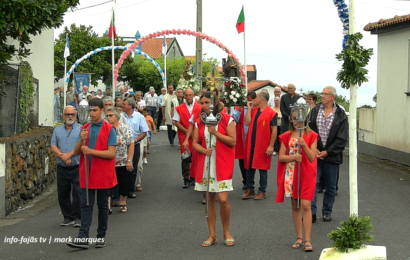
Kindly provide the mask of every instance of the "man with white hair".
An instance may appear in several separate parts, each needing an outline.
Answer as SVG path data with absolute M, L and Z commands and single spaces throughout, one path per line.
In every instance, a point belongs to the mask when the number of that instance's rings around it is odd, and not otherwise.
M 275 105 L 275 97 L 279 97 L 280 99 L 281 93 L 281 88 L 277 86 L 274 89 L 274 96 L 269 99 L 268 104 L 269 107 L 274 107 Z
M 158 96 L 155 92 L 155 89 L 152 87 L 150 87 L 149 94 L 145 96 L 144 101 L 145 99 L 146 106 L 149 110 L 149 114 L 154 120 L 156 112 L 159 106 L 158 105 Z
M 294 84 L 288 84 L 288 94 L 286 94 L 281 97 L 280 104 L 280 110 L 282 115 L 281 124 L 281 132 L 283 133 L 288 131 L 289 130 L 290 118 L 291 110 L 290 106 L 293 106 L 297 101 L 300 97 L 299 95 L 295 95 L 295 92 L 296 88 Z
M 144 95 L 144 101 L 145 99 L 151 92 L 152 89 L 155 93 L 155 88 L 152 86 L 151 85 L 148 91 L 148 93 L 147 91 Z
M 58 199 L 62 214 L 64 218 L 60 225 L 63 226 L 74 225 L 74 227 L 81 227 L 81 208 L 79 178 L 79 160 L 80 155 L 74 156 L 74 150 L 77 139 L 80 133 L 80 125 L 76 123 L 76 110 L 71 106 L 66 106 L 63 113 L 64 124 L 59 126 L 54 129 L 51 141 L 51 151 L 55 154 L 57 163 L 57 179 Z
M 81 92 L 79 95 L 79 101 L 80 103 L 83 99 L 83 97 L 86 101 L 87 99 L 87 97 L 92 95 L 88 92 L 88 86 L 83 86 L 82 94 Z
M 321 104 L 316 105 L 310 112 L 310 121 L 309 126 L 312 130 L 319 134 L 319 139 L 317 143 L 317 182 L 314 200 L 311 204 L 312 216 L 312 222 L 316 222 L 317 204 L 317 196 L 319 183 L 322 175 L 324 178 L 326 189 L 323 196 L 322 219 L 325 222 L 329 222 L 332 220 L 331 215 L 336 193 L 337 178 L 339 167 L 343 162 L 343 153 L 346 144 L 348 133 L 348 120 L 345 111 L 335 102 L 337 95 L 335 87 L 328 86 L 324 88 L 321 94 Z

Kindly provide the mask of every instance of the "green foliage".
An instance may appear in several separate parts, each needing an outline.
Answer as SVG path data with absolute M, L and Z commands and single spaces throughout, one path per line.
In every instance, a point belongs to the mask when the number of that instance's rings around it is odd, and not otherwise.
M 20 88 L 19 111 L 19 117 L 21 118 L 21 122 L 19 126 L 20 130 L 24 132 L 29 130 L 30 121 L 29 120 L 30 112 L 30 108 L 33 107 L 35 94 L 34 95 L 33 77 L 33 73 L 30 64 L 26 62 L 22 62 L 22 66 L 20 68 L 20 75 L 19 80 Z
M 60 79 L 64 77 L 64 54 L 66 38 L 66 34 L 68 33 L 70 46 L 70 55 L 67 59 L 67 71 L 76 61 L 87 53 L 101 47 L 112 46 L 111 38 L 106 36 L 100 37 L 92 30 L 92 26 L 87 27 L 83 25 L 76 27 L 74 23 L 69 28 L 65 27 L 63 33 L 60 34 L 54 45 L 54 74 L 56 83 Z M 111 51 L 102 51 L 97 54 L 91 55 L 89 59 L 82 61 L 75 70 L 75 72 L 82 73 L 93 73 L 91 76 L 91 84 L 96 85 L 98 80 L 100 80 L 107 85 L 112 85 L 112 56 Z M 123 46 L 127 44 L 120 38 L 116 38 L 114 42 L 115 46 Z M 115 50 L 115 61 L 116 63 L 124 50 Z M 124 61 L 124 65 L 132 63 L 132 59 L 130 57 Z M 70 84 L 72 84 L 73 74 L 71 74 Z M 121 80 L 120 76 L 117 80 Z
M 333 241 L 332 247 L 341 251 L 342 252 L 348 252 L 349 248 L 357 249 L 361 248 L 363 242 L 369 242 L 373 241 L 374 237 L 367 234 L 369 231 L 373 230 L 370 217 L 368 215 L 363 219 L 362 217 L 352 213 L 348 221 L 344 221 L 340 222 L 342 228 L 339 227 L 331 232 L 326 236 Z
M 23 0 L 0 0 L 0 64 L 6 63 L 14 56 L 20 59 L 29 55 L 30 51 L 26 45 L 31 43 L 30 37 L 40 34 L 43 31 L 52 28 L 58 28 L 63 22 L 63 16 L 67 9 L 75 7 L 79 4 L 79 0 L 62 0 L 58 1 L 42 0 L 31 1 Z M 18 41 L 19 45 L 17 48 L 14 44 L 7 44 L 7 37 Z
M 119 78 L 128 83 L 131 88 L 135 91 L 140 91 L 147 92 L 150 86 L 154 86 L 158 94 L 163 85 L 161 76 L 156 67 L 148 60 L 139 55 L 134 57 L 134 62 L 127 64 L 123 64 L 119 71 Z M 185 57 L 177 59 L 177 58 L 172 59 L 168 58 L 166 62 L 167 68 L 167 84 L 173 84 L 175 88 L 178 85 L 179 81 L 184 72 L 187 61 Z M 203 57 L 202 67 L 203 75 L 205 75 L 212 70 L 212 63 L 215 58 L 204 59 Z M 162 57 L 155 60 L 164 71 L 164 58 Z M 190 61 L 194 64 L 195 64 L 195 61 Z M 205 82 L 203 82 L 203 86 L 205 86 Z
M 365 68 L 369 62 L 371 57 L 373 54 L 373 49 L 366 49 L 358 43 L 363 37 L 362 33 L 358 33 L 350 35 L 347 42 L 349 48 L 342 50 L 342 52 L 336 55 L 337 60 L 343 61 L 342 69 L 338 72 L 336 78 L 341 84 L 343 88 L 349 89 L 351 85 L 356 85 L 360 86 L 364 82 L 368 82 L 368 78 L 365 76 L 368 74 L 368 70 Z

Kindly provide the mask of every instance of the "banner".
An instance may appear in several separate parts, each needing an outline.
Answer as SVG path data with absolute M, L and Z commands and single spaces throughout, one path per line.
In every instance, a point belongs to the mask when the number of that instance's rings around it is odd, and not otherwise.
M 75 93 L 79 94 L 80 93 L 83 91 L 83 86 L 85 86 L 89 87 L 91 78 L 91 74 L 87 73 L 74 73 L 74 79 L 75 89 Z

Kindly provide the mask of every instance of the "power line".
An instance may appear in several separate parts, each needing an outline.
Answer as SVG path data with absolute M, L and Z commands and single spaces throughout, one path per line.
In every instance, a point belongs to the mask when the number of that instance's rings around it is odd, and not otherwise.
M 76 10 L 72 10 L 74 11 L 72 12 L 82 10 L 94 7 L 108 3 L 113 1 L 115 0 L 111 0 L 98 4 L 86 7 L 77 9 Z

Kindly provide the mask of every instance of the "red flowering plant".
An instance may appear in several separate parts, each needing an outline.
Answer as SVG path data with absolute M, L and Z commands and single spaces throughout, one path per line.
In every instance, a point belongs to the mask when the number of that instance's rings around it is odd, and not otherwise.
M 246 97 L 246 85 L 242 84 L 240 79 L 236 77 L 230 77 L 232 78 L 227 78 L 225 82 L 222 90 L 220 90 L 219 100 L 223 103 L 224 103 L 225 107 L 244 106 L 245 106 L 247 102 Z

